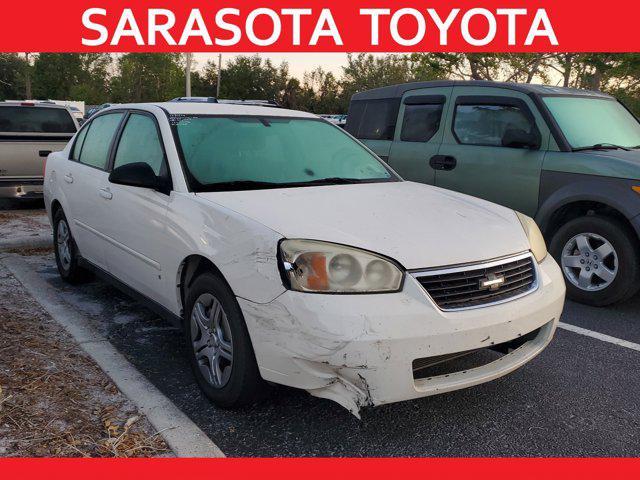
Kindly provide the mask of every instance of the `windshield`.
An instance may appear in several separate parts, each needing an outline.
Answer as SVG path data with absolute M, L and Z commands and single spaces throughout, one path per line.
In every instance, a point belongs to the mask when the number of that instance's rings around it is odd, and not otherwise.
M 572 148 L 581 148 L 596 145 L 615 145 L 630 148 L 640 147 L 640 124 L 619 102 L 609 99 L 601 99 L 569 96 L 563 97 L 550 97 L 543 97 L 543 99 Z
M 214 116 L 197 116 L 193 117 L 174 118 L 173 122 L 193 188 L 197 190 L 232 190 L 345 183 L 393 181 L 399 180 L 385 165 L 358 143 L 337 128 L 323 121 L 311 119 L 241 116 L 228 117 Z

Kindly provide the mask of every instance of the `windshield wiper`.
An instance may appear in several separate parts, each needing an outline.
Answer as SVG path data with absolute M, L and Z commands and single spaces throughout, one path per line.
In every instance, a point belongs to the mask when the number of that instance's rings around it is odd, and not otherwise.
M 280 188 L 282 184 L 271 182 L 267 182 L 248 180 L 238 180 L 234 181 L 220 182 L 202 185 L 201 191 L 213 192 L 222 191 L 233 191 L 248 190 L 267 189 Z
M 577 152 L 577 151 L 596 150 L 607 150 L 618 149 L 628 151 L 632 150 L 630 148 L 610 143 L 600 143 L 590 146 L 581 147 L 577 148 L 573 148 L 572 151 Z
M 230 191 L 253 190 L 265 189 L 290 188 L 312 185 L 333 185 L 346 184 L 367 183 L 373 181 L 379 181 L 382 179 L 376 179 L 366 180 L 352 178 L 334 177 L 327 177 L 308 181 L 290 182 L 285 182 L 281 183 L 247 180 L 240 180 L 207 184 L 202 186 L 201 191 L 213 192 L 222 191 Z
M 311 180 L 310 181 L 298 182 L 299 185 L 327 185 L 350 184 L 364 183 L 368 182 L 368 180 L 340 177 L 326 177 L 328 178 L 323 178 Z M 372 179 L 378 181 L 380 179 Z

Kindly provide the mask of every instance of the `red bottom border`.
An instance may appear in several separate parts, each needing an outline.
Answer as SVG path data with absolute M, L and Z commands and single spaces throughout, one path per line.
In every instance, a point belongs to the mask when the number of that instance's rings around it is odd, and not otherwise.
M 640 459 L 624 458 L 434 458 L 427 459 L 387 458 L 358 459 L 354 458 L 285 458 L 279 459 L 267 458 L 189 459 L 166 458 L 152 459 L 110 459 L 6 458 L 0 460 L 0 478 L 9 480 L 18 479 L 52 479 L 113 480 L 151 478 L 155 480 L 202 478 L 214 479 L 291 478 L 303 480 L 374 479 L 378 478 L 388 480 L 412 478 L 425 478 L 444 479 L 463 478 L 471 480 L 510 478 L 516 480 L 574 479 L 579 480 L 625 478 L 640 479 Z

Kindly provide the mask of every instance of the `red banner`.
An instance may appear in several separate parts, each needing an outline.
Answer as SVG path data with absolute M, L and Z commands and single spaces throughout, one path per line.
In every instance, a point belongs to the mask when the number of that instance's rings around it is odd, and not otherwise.
M 640 459 L 490 459 L 471 458 L 449 459 L 317 459 L 6 459 L 0 460 L 0 468 L 3 478 L 27 480 L 35 479 L 64 480 L 82 479 L 101 480 L 153 479 L 158 480 L 170 480 L 205 477 L 242 479 L 253 478 L 268 479 L 275 478 L 282 479 L 335 480 L 416 478 L 494 480 L 501 477 L 510 477 L 520 480 L 560 479 L 567 480 L 617 479 L 636 478 L 640 467 Z
M 0 52 L 47 51 L 99 51 L 122 52 L 144 51 L 225 52 L 350 52 L 363 51 L 394 52 L 439 51 L 443 52 L 482 51 L 541 52 L 545 51 L 622 52 L 640 51 L 640 37 L 637 33 L 640 8 L 639 0 L 620 0 L 605 6 L 601 1 L 587 0 L 459 0 L 455 3 L 448 0 L 367 0 L 346 2 L 342 0 L 273 0 L 268 2 L 219 0 L 67 0 L 59 2 L 37 0 L 26 5 L 16 1 L 3 1 L 0 35 Z

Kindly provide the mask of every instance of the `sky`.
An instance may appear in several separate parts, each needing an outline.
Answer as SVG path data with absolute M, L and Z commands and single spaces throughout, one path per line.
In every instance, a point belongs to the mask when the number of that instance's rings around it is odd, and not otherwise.
M 342 72 L 341 67 L 347 64 L 347 53 L 268 53 L 270 54 L 261 53 L 262 58 L 269 58 L 276 66 L 281 64 L 284 61 L 288 62 L 290 75 L 302 80 L 305 72 L 311 71 L 320 66 L 326 71 L 334 73 L 335 76 L 340 76 Z M 200 69 L 210 60 L 218 61 L 218 54 L 204 53 L 195 53 L 194 58 L 197 63 L 196 68 Z M 223 64 L 235 56 L 234 54 L 223 54 L 222 58 Z M 253 55 L 253 53 L 245 53 L 242 55 Z

